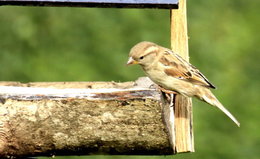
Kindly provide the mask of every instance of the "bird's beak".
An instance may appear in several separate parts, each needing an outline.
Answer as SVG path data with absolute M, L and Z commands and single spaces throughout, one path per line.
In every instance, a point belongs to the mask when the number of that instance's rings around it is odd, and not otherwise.
M 129 57 L 127 64 L 127 65 L 138 64 L 138 61 L 135 60 L 131 57 Z

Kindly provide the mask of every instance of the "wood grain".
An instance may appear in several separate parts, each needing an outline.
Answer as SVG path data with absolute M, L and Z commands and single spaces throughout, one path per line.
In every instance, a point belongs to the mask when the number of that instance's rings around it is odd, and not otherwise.
M 194 152 L 194 140 L 193 136 L 192 115 L 192 103 L 191 98 L 188 98 L 180 95 L 176 95 L 174 104 L 175 120 L 175 128 L 176 152 Z M 177 10 L 171 10 L 171 49 L 175 52 L 182 56 L 182 57 L 188 61 L 189 61 L 188 42 L 187 22 L 186 7 L 186 0 L 180 0 L 179 3 L 179 9 Z

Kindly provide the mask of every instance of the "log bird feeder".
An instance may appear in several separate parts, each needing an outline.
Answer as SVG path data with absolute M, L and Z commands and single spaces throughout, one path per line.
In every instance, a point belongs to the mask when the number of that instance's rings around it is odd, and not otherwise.
M 146 155 L 169 155 L 184 152 L 194 152 L 194 145 L 192 119 L 192 108 L 191 99 L 175 94 L 173 107 L 169 107 L 169 102 L 167 99 L 167 94 L 163 94 L 157 89 L 150 87 L 148 78 L 141 78 L 134 82 L 117 83 L 113 82 L 42 82 L 28 83 L 24 84 L 17 82 L 0 82 L 0 157 L 10 158 L 15 157 L 34 156 L 67 155 L 109 154 Z M 19 6 L 40 6 L 79 7 L 120 8 L 147 8 L 170 9 L 171 34 L 171 46 L 174 51 L 178 53 L 188 61 L 188 43 L 186 9 L 186 0 L 0 0 L 0 6 L 8 5 Z

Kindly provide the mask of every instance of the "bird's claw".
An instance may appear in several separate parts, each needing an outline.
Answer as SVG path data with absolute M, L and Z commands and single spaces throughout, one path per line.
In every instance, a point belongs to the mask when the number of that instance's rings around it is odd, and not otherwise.
M 169 106 L 172 107 L 174 107 L 174 94 L 170 94 L 170 102 Z

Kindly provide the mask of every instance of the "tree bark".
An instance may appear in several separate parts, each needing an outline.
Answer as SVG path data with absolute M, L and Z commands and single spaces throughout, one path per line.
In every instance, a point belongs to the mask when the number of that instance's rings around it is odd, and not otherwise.
M 173 150 L 171 145 L 163 119 L 162 110 L 161 93 L 156 89 L 150 87 L 151 83 L 139 79 L 137 82 L 127 82 L 123 83 L 107 82 L 72 82 L 28 83 L 24 84 L 17 82 L 0 82 L 0 157 L 11 158 L 9 157 L 36 156 L 69 155 L 108 154 L 157 155 L 162 155 L 173 154 Z

